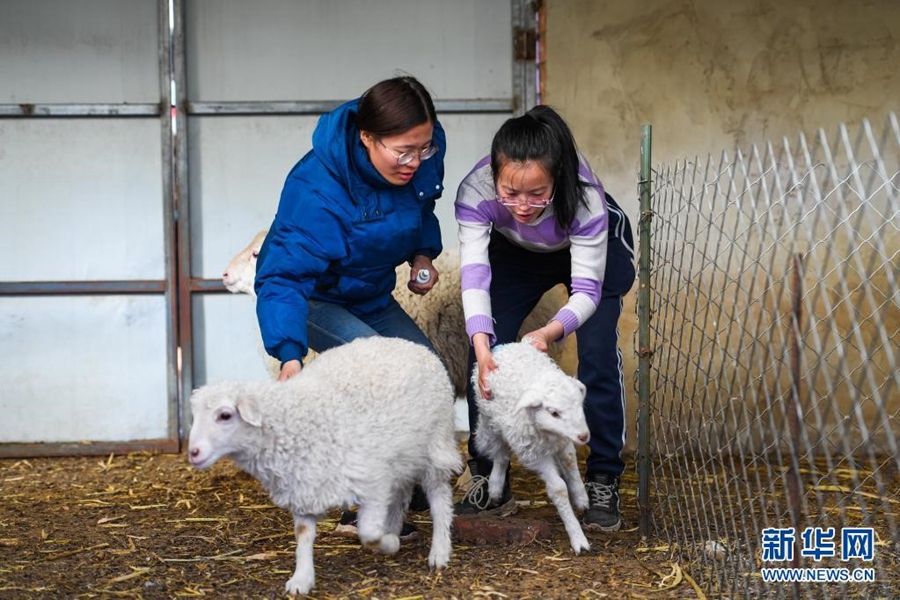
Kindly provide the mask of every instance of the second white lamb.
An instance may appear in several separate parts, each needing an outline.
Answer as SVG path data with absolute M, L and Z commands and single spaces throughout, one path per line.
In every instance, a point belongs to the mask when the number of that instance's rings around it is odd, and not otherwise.
M 479 412 L 475 435 L 476 448 L 494 462 L 488 485 L 490 498 L 496 503 L 501 498 L 511 454 L 515 454 L 522 466 L 536 473 L 545 482 L 548 495 L 561 517 L 575 553 L 590 550 L 590 545 L 572 508 L 583 510 L 588 507 L 588 497 L 579 472 L 575 444 L 585 445 L 590 437 L 583 409 L 586 388 L 580 381 L 565 374 L 550 357 L 535 348 L 526 337 L 522 342 L 497 346 L 493 355 L 498 368 L 487 376 L 491 399 L 484 399 L 477 385 L 477 367 L 473 375 Z

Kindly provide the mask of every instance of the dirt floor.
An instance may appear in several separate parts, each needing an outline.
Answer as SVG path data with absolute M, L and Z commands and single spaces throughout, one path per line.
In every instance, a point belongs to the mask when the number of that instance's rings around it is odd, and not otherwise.
M 0 598 L 97 597 L 189 598 L 285 598 L 284 586 L 295 565 L 291 515 L 271 505 L 260 485 L 225 460 L 202 472 L 189 467 L 183 456 L 140 453 L 125 456 L 0 460 Z M 314 598 L 516 598 L 700 598 L 688 575 L 668 559 L 666 551 L 644 547 L 637 531 L 634 472 L 627 472 L 622 488 L 625 529 L 614 534 L 588 533 L 592 551 L 575 557 L 554 507 L 548 506 L 540 482 L 514 466 L 513 491 L 523 505 L 517 517 L 548 521 L 551 536 L 525 545 L 472 546 L 457 542 L 449 568 L 432 574 L 426 564 L 430 534 L 428 512 L 410 514 L 422 534 L 391 557 L 371 554 L 355 541 L 332 534 L 338 511 L 321 523 L 314 551 L 316 583 Z

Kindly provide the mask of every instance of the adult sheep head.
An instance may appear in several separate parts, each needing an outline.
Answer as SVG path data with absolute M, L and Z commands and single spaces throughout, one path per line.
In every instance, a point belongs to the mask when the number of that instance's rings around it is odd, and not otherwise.
M 586 390 L 584 384 L 556 369 L 538 377 L 519 399 L 515 409 L 522 411 L 528 411 L 537 429 L 554 434 L 570 440 L 577 445 L 585 445 L 591 437 L 586 421 L 583 407 Z
M 205 386 L 194 391 L 191 397 L 193 421 L 189 437 L 188 454 L 189 460 L 193 466 L 202 469 L 210 467 L 221 458 L 245 450 L 251 432 L 261 426 L 261 416 L 255 403 L 242 384 L 235 382 L 224 382 Z
M 222 276 L 223 283 L 231 293 L 244 293 L 255 297 L 254 285 L 258 255 L 268 231 L 260 231 L 253 239 L 248 246 L 239 252 L 231 261 Z

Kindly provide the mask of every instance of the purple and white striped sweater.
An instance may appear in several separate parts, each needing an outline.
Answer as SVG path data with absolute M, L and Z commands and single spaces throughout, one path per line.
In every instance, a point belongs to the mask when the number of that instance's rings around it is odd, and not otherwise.
M 583 157 L 579 155 L 581 179 L 591 184 L 587 191 L 587 207 L 580 206 L 568 231 L 562 230 L 557 223 L 552 203 L 534 222 L 525 224 L 515 221 L 508 209 L 498 202 L 490 165 L 490 156 L 481 160 L 460 184 L 455 205 L 455 213 L 458 224 L 461 260 L 461 283 L 467 334 L 471 340 L 475 333 L 488 333 L 491 345 L 496 342 L 490 300 L 491 269 L 488 248 L 492 228 L 516 245 L 535 252 L 550 252 L 570 247 L 571 259 L 572 293 L 568 301 L 552 318 L 563 324 L 565 337 L 574 331 L 594 313 L 599 303 L 606 263 L 608 230 L 608 212 L 602 185 Z

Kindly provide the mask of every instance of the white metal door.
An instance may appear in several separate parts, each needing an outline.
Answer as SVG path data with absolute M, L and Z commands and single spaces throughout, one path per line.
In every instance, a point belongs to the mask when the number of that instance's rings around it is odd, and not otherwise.
M 183 432 L 185 401 L 191 389 L 211 379 L 265 377 L 252 299 L 225 294 L 218 279 L 230 258 L 272 220 L 285 174 L 310 147 L 311 134 L 319 115 L 384 78 L 410 72 L 431 90 L 448 138 L 445 196 L 437 205 L 447 250 L 457 246 L 452 204 L 458 182 L 489 148 L 491 135 L 504 120 L 535 97 L 530 65 L 513 57 L 513 25 L 530 26 L 526 0 L 366 0 L 306 1 L 176 0 L 157 0 L 4 0 L 0 5 L 0 257 L 0 410 L 0 456 L 107 452 L 144 448 L 176 450 Z M 175 80 L 179 131 L 173 134 L 169 92 Z
M 167 249 L 171 237 L 171 166 L 170 118 L 168 108 L 168 31 L 167 3 L 138 0 L 5 0 L 0 6 L 0 257 L 0 410 L 0 455 L 73 453 L 144 447 L 177 449 L 177 394 L 172 307 L 173 262 Z

